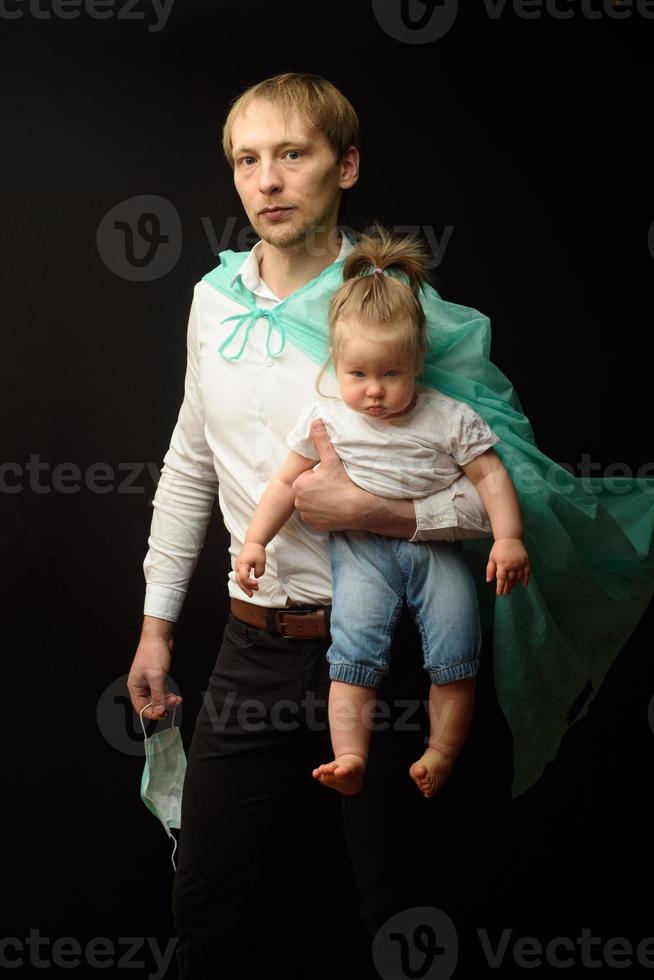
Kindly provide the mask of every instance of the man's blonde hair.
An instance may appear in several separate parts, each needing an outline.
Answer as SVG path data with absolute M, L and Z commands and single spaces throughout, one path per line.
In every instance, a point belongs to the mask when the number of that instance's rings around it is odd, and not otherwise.
M 232 128 L 235 120 L 254 100 L 266 100 L 289 114 L 296 110 L 312 131 L 323 133 L 332 148 L 339 163 L 351 145 L 359 148 L 360 137 L 358 117 L 352 105 L 333 83 L 316 74 L 303 72 L 286 72 L 264 80 L 250 87 L 233 101 L 223 127 L 222 144 L 224 154 L 231 168 L 235 168 L 232 150 Z

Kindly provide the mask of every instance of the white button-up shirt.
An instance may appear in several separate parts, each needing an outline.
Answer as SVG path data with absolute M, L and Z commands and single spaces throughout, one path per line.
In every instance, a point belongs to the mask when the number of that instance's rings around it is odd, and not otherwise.
M 295 513 L 267 547 L 266 570 L 253 597 L 247 598 L 235 581 L 234 568 L 252 515 L 269 481 L 289 453 L 286 437 L 296 424 L 302 408 L 316 398 L 315 381 L 320 367 L 289 342 L 280 357 L 269 357 L 266 351 L 267 324 L 264 318 L 256 322 L 240 359 L 229 362 L 218 351 L 229 327 L 220 324 L 225 317 L 244 312 L 241 305 L 203 280 L 195 285 L 187 332 L 187 361 L 184 396 L 157 487 L 147 553 L 143 565 L 146 582 L 144 614 L 177 622 L 205 537 L 216 494 L 230 540 L 229 551 L 233 561 L 228 580 L 229 595 L 259 605 L 284 607 L 287 597 L 306 604 L 331 604 L 331 576 L 327 533 L 315 533 Z M 271 308 L 280 302 L 259 276 L 261 240 L 255 244 L 236 275 L 253 294 L 258 308 Z M 439 527 L 438 495 L 415 500 L 417 528 L 412 540 L 430 539 L 430 531 Z M 335 378 L 326 371 L 320 389 L 330 394 L 339 394 Z M 343 233 L 339 260 L 354 248 Z M 278 336 L 272 335 L 273 351 Z

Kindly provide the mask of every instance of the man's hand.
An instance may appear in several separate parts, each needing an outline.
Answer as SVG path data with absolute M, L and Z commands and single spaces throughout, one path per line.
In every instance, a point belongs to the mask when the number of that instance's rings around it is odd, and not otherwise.
M 167 717 L 167 709 L 171 709 L 182 702 L 182 696 L 166 692 L 166 679 L 170 669 L 173 648 L 172 627 L 169 622 L 146 616 L 139 644 L 128 676 L 127 685 L 133 707 L 137 714 L 151 701 L 152 706 L 144 710 L 142 717 L 159 720 Z
M 311 436 L 320 458 L 320 467 L 316 470 L 307 470 L 294 480 L 292 487 L 295 494 L 295 507 L 304 522 L 313 530 L 319 532 L 354 529 L 369 503 L 371 495 L 350 480 L 340 459 L 333 447 L 323 423 L 315 418 L 311 425 Z
M 512 587 L 520 582 L 527 587 L 530 575 L 530 568 L 528 555 L 520 538 L 500 538 L 495 541 L 490 553 L 486 571 L 486 581 L 491 582 L 495 574 L 497 575 L 496 595 L 505 595 L 510 593 Z
M 248 596 L 253 596 L 253 590 L 258 590 L 258 583 L 250 578 L 250 573 L 253 568 L 256 576 L 260 577 L 265 573 L 266 559 L 265 547 L 254 542 L 245 542 L 237 559 L 235 573 L 237 584 Z

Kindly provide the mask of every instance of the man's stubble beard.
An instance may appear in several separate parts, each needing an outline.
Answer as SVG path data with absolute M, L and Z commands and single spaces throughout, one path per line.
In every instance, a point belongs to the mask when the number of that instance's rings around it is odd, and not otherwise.
M 294 226 L 279 229 L 279 234 L 273 234 L 263 226 L 258 227 L 254 226 L 256 232 L 262 240 L 271 245 L 281 248 L 292 246 L 305 242 L 309 243 L 315 255 L 316 246 L 315 239 L 316 230 L 320 233 L 326 230 L 325 216 L 317 219 L 305 219 L 299 228 Z

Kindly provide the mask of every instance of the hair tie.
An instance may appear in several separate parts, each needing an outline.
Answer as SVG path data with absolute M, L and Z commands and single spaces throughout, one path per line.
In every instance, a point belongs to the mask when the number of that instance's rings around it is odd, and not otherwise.
M 375 267 L 373 271 L 373 275 L 375 273 L 380 274 L 384 274 L 383 269 L 379 268 L 380 267 Z

